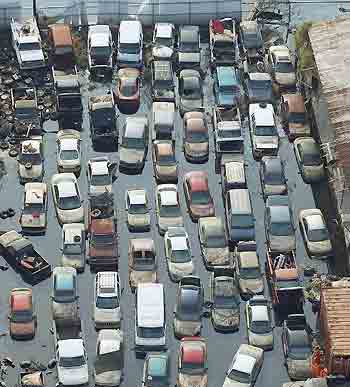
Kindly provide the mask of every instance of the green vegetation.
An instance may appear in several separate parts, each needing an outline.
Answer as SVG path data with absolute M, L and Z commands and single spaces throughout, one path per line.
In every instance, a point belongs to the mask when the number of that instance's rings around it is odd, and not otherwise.
M 312 22 L 306 22 L 298 27 L 294 35 L 295 46 L 298 53 L 299 60 L 298 63 L 299 70 L 304 70 L 308 68 L 313 67 L 314 61 L 313 52 L 310 43 L 308 35 L 308 31 L 312 25 Z

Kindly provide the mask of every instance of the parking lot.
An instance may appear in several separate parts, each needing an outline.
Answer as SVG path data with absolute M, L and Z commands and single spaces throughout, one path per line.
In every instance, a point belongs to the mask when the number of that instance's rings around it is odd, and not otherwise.
M 176 360 L 179 341 L 173 337 L 172 322 L 177 285 L 169 280 L 165 262 L 163 238 L 159 234 L 156 226 L 154 196 L 156 183 L 153 174 L 152 161 L 149 142 L 147 161 L 141 175 L 126 175 L 118 172 L 118 179 L 112 184 L 117 210 L 120 257 L 119 269 L 123 289 L 122 302 L 123 318 L 122 327 L 125 337 L 125 358 L 123 386 L 141 386 L 143 359 L 136 359 L 134 351 L 134 296 L 131 292 L 128 283 L 128 238 L 135 236 L 127 230 L 124 200 L 125 190 L 132 187 L 141 187 L 147 190 L 152 207 L 151 216 L 152 221 L 151 232 L 144 234 L 136 234 L 152 238 L 155 242 L 158 258 L 159 281 L 165 285 L 167 321 L 167 342 L 172 364 L 172 382 L 176 380 Z M 45 365 L 54 357 L 54 342 L 50 329 L 52 325 L 50 306 L 51 279 L 48 279 L 33 287 L 34 298 L 38 320 L 38 330 L 34 340 L 25 342 L 17 342 L 11 339 L 9 335 L 0 337 L 0 346 L 2 355 L 11 357 L 18 367 L 20 361 L 29 359 L 41 362 Z M 182 122 L 178 114 L 176 120 L 176 157 L 179 162 L 179 180 L 178 184 L 182 209 L 185 221 L 184 225 L 191 239 L 196 271 L 207 290 L 208 273 L 205 269 L 200 253 L 196 224 L 191 221 L 186 209 L 182 186 L 182 178 L 185 173 L 192 170 L 208 170 L 210 189 L 215 202 L 217 215 L 224 216 L 223 204 L 221 194 L 220 175 L 215 174 L 212 130 L 210 130 L 210 152 L 209 161 L 204 164 L 190 164 L 185 160 L 182 149 Z M 234 354 L 241 343 L 247 342 L 244 309 L 244 302 L 241 301 L 241 323 L 239 332 L 228 334 L 222 334 L 215 332 L 209 319 L 203 319 L 202 337 L 207 338 L 209 386 L 218 387 L 223 384 L 225 374 Z M 289 195 L 295 223 L 300 209 L 316 207 L 311 186 L 304 184 L 298 170 L 292 146 L 284 136 L 281 140 L 279 153 L 284 163 L 288 183 Z M 246 170 L 256 221 L 256 237 L 261 267 L 264 271 L 265 253 L 264 206 L 258 173 L 258 164 L 252 157 L 248 128 L 245 122 L 245 155 L 247 166 Z M 79 185 L 83 195 L 87 200 L 87 183 L 85 169 L 88 159 L 106 153 L 112 161 L 118 160 L 118 152 L 103 153 L 94 151 L 91 144 L 87 104 L 88 96 L 103 94 L 110 88 L 110 83 L 94 82 L 88 80 L 88 73 L 81 74 L 84 111 L 84 119 L 82 133 L 82 172 L 79 178 Z M 16 159 L 11 158 L 4 151 L 1 155 L 5 164 L 6 174 L 0 182 L 1 207 L 5 209 L 9 207 L 16 209 L 16 217 L 1 221 L 0 230 L 19 229 L 18 218 L 22 201 L 23 188 L 18 182 Z M 90 373 L 90 385 L 93 385 L 92 370 L 96 340 L 96 334 L 92 320 L 93 276 L 87 267 L 84 273 L 79 275 L 79 283 L 80 307 L 89 359 Z M 275 343 L 273 351 L 266 352 L 263 367 L 256 384 L 259 387 L 278 386 L 289 379 L 283 363 L 283 353 L 281 348 L 280 329 L 277 325 L 274 331 Z M 31 239 L 43 256 L 55 267 L 60 257 L 61 229 L 56 218 L 51 195 L 49 199 L 47 232 L 45 236 L 32 237 Z M 1 309 L 0 320 L 0 334 L 8 331 L 8 296 L 11 288 L 25 286 L 19 275 L 11 268 L 0 273 L 2 288 L 0 296 Z M 51 176 L 56 172 L 56 133 L 58 129 L 57 122 L 47 121 L 45 125 L 46 133 L 44 139 L 45 170 L 44 181 L 49 184 Z M 300 233 L 297 226 L 297 246 L 296 255 L 300 269 L 307 264 L 314 266 L 319 272 L 327 272 L 327 263 L 308 259 Z M 147 73 L 145 73 L 142 86 L 140 111 L 149 114 L 152 103 Z M 208 71 L 205 82 L 205 99 L 206 111 L 210 114 L 213 104 L 211 75 Z M 13 387 L 17 381 L 18 368 L 9 369 L 6 384 Z M 314 316 L 311 312 L 310 304 L 306 303 L 305 308 L 310 324 L 314 327 Z M 47 376 L 47 386 L 53 386 L 57 381 L 55 371 Z M 120 114 L 118 121 L 120 128 L 125 117 Z M 265 296 L 269 297 L 269 289 L 265 285 Z M 206 67 L 206 55 L 202 67 Z

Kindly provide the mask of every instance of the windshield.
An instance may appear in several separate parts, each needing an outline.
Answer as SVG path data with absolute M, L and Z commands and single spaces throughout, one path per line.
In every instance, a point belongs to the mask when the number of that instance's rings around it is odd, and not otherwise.
M 179 50 L 181 52 L 199 52 L 199 43 L 198 41 L 194 42 L 186 42 L 182 41 L 181 43 L 180 41 Z
M 91 51 L 90 51 L 92 56 L 99 57 L 109 57 L 111 54 L 111 49 L 108 45 L 107 47 L 91 47 Z
M 241 140 L 235 140 L 229 141 L 227 140 L 223 141 L 219 141 L 218 144 L 219 151 L 224 153 L 227 152 L 242 152 L 244 143 L 243 144 L 243 140 L 239 139 Z
M 305 124 L 306 122 L 306 116 L 305 112 L 292 112 L 290 113 L 288 118 L 289 122 L 299 124 Z
M 253 80 L 249 80 L 248 83 L 250 89 L 257 89 L 267 91 L 272 88 L 272 83 L 271 81 Z
M 112 245 L 114 242 L 114 235 L 112 234 L 94 234 L 94 232 L 91 236 L 90 242 L 91 244 L 96 246 L 96 245 L 100 246 L 107 245 Z
M 211 202 L 211 198 L 209 192 L 207 191 L 198 191 L 196 192 L 192 192 L 191 199 L 192 204 L 199 205 L 206 205 L 210 203 Z
M 278 222 L 280 223 L 272 223 L 271 226 L 271 234 L 277 236 L 293 236 L 294 232 L 292 224 L 290 222 L 282 223 Z
M 236 214 L 231 216 L 231 227 L 244 229 L 245 228 L 253 228 L 254 226 L 254 221 L 253 216 L 248 214 L 246 215 L 240 215 Z
M 261 277 L 261 273 L 259 268 L 257 267 L 251 267 L 249 268 L 240 268 L 239 274 L 241 279 L 258 279 Z
M 64 161 L 74 160 L 78 160 L 79 158 L 79 154 L 77 150 L 62 150 L 60 153 L 60 159 Z
M 200 84 L 199 86 L 199 82 L 197 85 L 192 85 L 189 87 L 183 87 L 183 98 L 190 100 L 197 100 L 202 98 Z
M 119 46 L 119 51 L 120 53 L 131 54 L 139 54 L 140 50 L 140 48 L 139 44 L 135 43 L 121 43 L 120 41 Z
M 308 359 L 311 355 L 311 349 L 308 345 L 304 344 L 305 345 L 297 346 L 290 346 L 289 349 L 289 357 L 294 360 L 304 360 Z
M 171 166 L 175 164 L 176 163 L 175 156 L 174 154 L 171 154 L 167 155 L 159 156 L 158 160 L 158 164 L 161 166 Z
M 284 177 L 283 173 L 281 169 L 277 170 L 269 171 L 265 174 L 265 183 L 268 184 L 275 185 L 284 184 Z
M 119 307 L 119 300 L 117 296 L 113 296 L 115 297 L 97 297 L 96 300 L 96 307 L 100 309 L 115 309 Z
M 206 131 L 188 131 L 186 137 L 186 141 L 190 142 L 191 143 L 199 143 L 208 142 L 208 132 Z
M 146 205 L 147 204 L 134 204 L 129 207 L 128 212 L 132 215 L 143 215 L 148 213 L 148 209 Z
M 309 230 L 308 237 L 308 239 L 312 242 L 319 242 L 324 241 L 329 239 L 329 237 L 328 230 L 325 228 L 319 228 L 321 229 L 317 229 Z
M 95 129 L 96 128 L 101 128 L 101 129 L 105 128 L 110 129 L 114 124 L 114 116 L 115 112 L 114 109 L 110 108 L 105 108 L 107 109 L 98 109 L 94 111 L 91 113 L 92 123 Z
M 92 175 L 91 178 L 91 185 L 96 186 L 101 186 L 110 185 L 111 183 L 111 176 L 108 174 L 104 174 L 106 175 Z
M 138 327 L 137 330 L 137 335 L 142 338 L 160 338 L 164 337 L 165 333 L 164 331 L 164 327 L 156 327 L 152 328 L 146 327 Z
M 192 362 L 188 361 L 184 362 L 182 360 L 181 365 L 181 373 L 193 375 L 202 375 L 204 372 L 205 370 L 204 357 L 203 355 L 203 361 L 199 362 L 198 361 Z
M 33 319 L 33 314 L 31 310 L 23 310 L 19 311 L 13 311 L 11 314 L 11 321 L 17 323 L 24 323 L 31 322 Z
M 287 62 L 281 62 L 276 64 L 275 72 L 280 73 L 293 73 L 294 75 L 294 68 L 292 64 L 293 63 Z
M 229 374 L 228 377 L 232 380 L 249 385 L 250 385 L 251 378 L 249 374 L 243 372 L 238 370 L 232 369 Z
M 187 250 L 172 250 L 170 260 L 174 263 L 186 263 L 191 261 L 191 255 L 189 249 L 185 249 Z
M 155 261 L 156 261 L 154 252 L 152 251 L 134 251 L 133 254 L 133 269 L 137 270 L 146 271 L 151 271 L 155 270 Z
M 155 41 L 155 45 L 161 46 L 165 46 L 171 48 L 173 47 L 173 39 L 170 37 L 162 37 L 156 36 Z
M 79 255 L 82 253 L 82 249 L 80 244 L 67 243 L 69 244 L 64 244 L 63 253 L 69 255 Z
M 160 212 L 159 212 L 161 217 L 179 217 L 181 216 L 181 212 L 179 206 L 175 205 L 170 205 L 168 206 L 161 206 L 160 208 Z
M 250 329 L 253 333 L 260 334 L 265 334 L 271 332 L 272 329 L 269 321 L 253 321 L 252 320 Z
M 112 352 L 98 355 L 94 365 L 95 367 L 95 371 L 97 375 L 101 374 L 105 372 L 119 370 L 122 368 L 123 360 L 122 352 L 120 351 L 116 351 Z
M 23 210 L 23 214 L 29 214 L 34 216 L 36 212 L 40 214 L 40 213 L 44 212 L 44 205 L 40 203 L 33 203 L 29 204 L 26 204 Z
M 30 163 L 33 165 L 40 165 L 42 161 L 42 159 L 40 153 L 21 153 L 19 159 L 19 161 L 23 164 Z
M 70 303 L 74 301 L 75 301 L 75 289 L 57 289 L 56 287 L 54 297 L 55 301 L 62 303 Z
M 319 153 L 304 153 L 303 158 L 303 164 L 306 166 L 317 166 L 321 165 L 321 161 Z
M 201 317 L 202 305 L 199 291 L 197 289 L 189 288 L 182 288 L 179 301 L 177 307 L 177 314 L 179 318 L 185 321 L 198 321 Z
M 79 197 L 77 196 L 73 196 L 69 197 L 59 197 L 58 200 L 58 205 L 59 209 L 64 210 L 72 210 L 77 209 L 81 207 L 81 202 Z
M 41 46 L 40 46 L 39 42 L 30 42 L 25 43 L 21 43 L 19 46 L 19 50 L 22 51 L 39 50 L 41 50 Z
M 71 357 L 67 358 L 63 357 L 60 357 L 59 364 L 62 368 L 69 368 L 80 367 L 86 364 L 86 362 L 84 356 L 79 356 L 75 357 Z
M 211 248 L 224 248 L 227 246 L 226 239 L 224 235 L 217 235 L 213 236 L 208 236 L 207 242 L 206 243 L 206 247 Z
M 122 145 L 127 148 L 134 149 L 138 149 L 142 150 L 146 147 L 145 146 L 144 138 L 132 138 L 124 137 L 123 140 Z
M 255 129 L 255 135 L 258 136 L 277 136 L 277 131 L 275 126 L 256 126 Z

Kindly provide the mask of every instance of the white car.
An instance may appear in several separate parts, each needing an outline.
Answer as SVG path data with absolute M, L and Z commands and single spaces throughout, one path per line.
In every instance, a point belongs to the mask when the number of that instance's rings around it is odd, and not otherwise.
M 263 349 L 259 348 L 246 344 L 241 344 L 232 361 L 227 372 L 223 387 L 251 387 L 254 385 L 262 367 L 264 357 L 264 353 Z
M 306 209 L 300 211 L 299 216 L 299 221 L 300 227 L 303 237 L 307 251 L 310 257 L 327 258 L 332 254 L 332 247 L 328 231 L 325 220 L 322 213 L 320 209 Z
M 158 60 L 171 60 L 174 52 L 175 38 L 175 26 L 170 23 L 156 23 L 154 27 L 153 33 L 152 44 L 152 55 L 153 59 Z
M 66 129 L 64 130 L 60 130 L 57 134 L 56 145 L 57 143 L 57 166 L 58 172 L 70 172 L 79 174 L 81 169 L 81 152 L 80 145 L 81 139 L 79 131 Z
M 287 88 L 296 85 L 296 74 L 294 66 L 292 62 L 291 54 L 289 48 L 286 46 L 279 45 L 281 46 L 270 46 L 268 54 L 268 64 L 271 70 L 272 76 L 275 82 L 280 86 Z
M 148 201 L 147 194 L 144 189 L 128 189 L 125 194 L 125 202 L 127 214 L 127 222 L 128 228 L 132 231 L 148 231 L 150 228 L 150 217 Z
M 169 227 L 167 232 L 165 234 L 164 240 L 167 263 L 170 278 L 174 281 L 178 281 L 185 276 L 192 275 L 194 272 L 194 265 L 192 259 L 192 255 L 190 243 L 189 238 L 187 233 L 183 227 Z
M 178 192 L 176 184 L 162 184 L 157 186 L 156 191 L 156 209 L 158 228 L 161 235 L 165 234 L 169 227 L 183 227 L 183 217 L 181 211 Z
M 61 265 L 67 267 L 71 267 L 75 268 L 79 272 L 83 272 L 85 268 L 86 254 L 86 237 L 85 228 L 84 224 L 80 223 L 73 223 L 69 224 L 64 224 L 62 228 L 62 250 Z
M 28 182 L 41 182 L 43 177 L 44 172 L 43 157 L 42 139 L 41 137 L 37 139 L 26 140 L 21 143 L 20 151 L 18 157 L 18 173 L 21 185 Z
M 89 26 L 88 33 L 88 40 L 87 44 L 88 56 L 88 64 L 91 71 L 100 69 L 105 70 L 111 70 L 113 66 L 113 62 L 114 46 L 112 35 L 109 25 L 93 25 Z
M 83 201 L 81 197 L 76 176 L 72 173 L 63 173 L 59 174 L 53 174 L 51 181 L 51 189 L 57 217 L 60 224 L 73 223 L 79 223 L 84 221 L 84 214 Z
M 20 222 L 21 226 L 23 232 L 28 233 L 44 233 L 47 226 L 47 185 L 44 183 L 26 183 L 24 189 L 24 201 L 22 210 L 19 222 Z
M 109 161 L 107 157 L 98 157 L 89 160 L 88 163 L 87 173 L 89 188 L 89 195 L 97 195 L 106 192 L 112 192 L 113 174 L 116 168 L 116 164 Z

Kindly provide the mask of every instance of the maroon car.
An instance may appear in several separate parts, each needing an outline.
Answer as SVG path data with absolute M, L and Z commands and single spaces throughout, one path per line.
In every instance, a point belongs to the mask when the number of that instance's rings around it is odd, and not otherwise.
M 126 68 L 118 71 L 117 78 L 117 84 L 114 93 L 115 100 L 117 104 L 119 111 L 124 114 L 133 114 L 137 112 L 139 108 L 140 104 L 140 72 L 136 69 L 130 68 Z
M 186 174 L 184 178 L 184 192 L 186 200 L 190 215 L 193 221 L 195 221 L 202 217 L 207 217 L 215 215 L 215 209 L 213 199 L 211 195 L 209 190 L 208 177 L 208 173 L 203 171 L 193 171 Z

